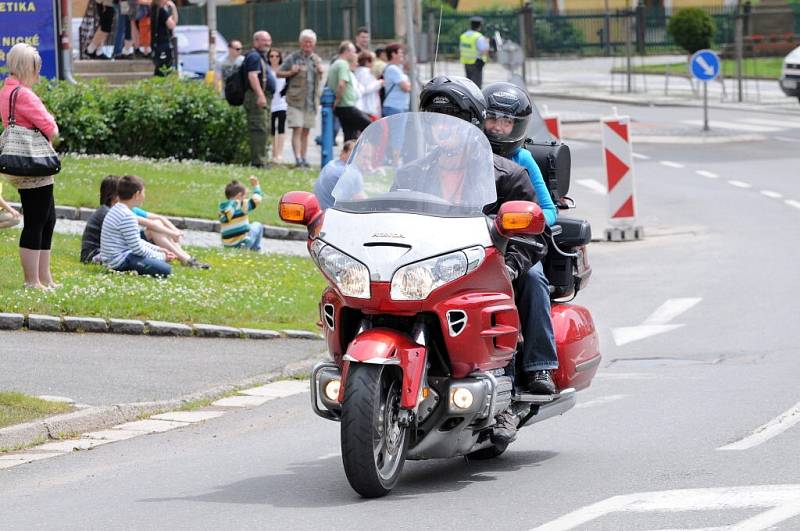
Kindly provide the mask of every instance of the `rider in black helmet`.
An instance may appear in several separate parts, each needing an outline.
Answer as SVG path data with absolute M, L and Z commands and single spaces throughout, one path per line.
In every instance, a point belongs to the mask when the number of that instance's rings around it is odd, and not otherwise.
M 484 96 L 475 84 L 468 79 L 454 76 L 438 76 L 425 85 L 420 95 L 420 112 L 436 112 L 461 118 L 482 129 L 486 115 L 486 105 Z M 488 215 L 497 213 L 501 204 L 507 201 L 514 200 L 536 201 L 536 195 L 526 170 L 510 160 L 494 154 L 495 180 L 497 199 L 495 203 L 484 208 L 484 213 Z M 541 255 L 535 254 L 530 247 L 517 245 L 512 242 L 507 247 L 505 259 L 512 281 L 525 276 L 533 264 L 538 261 Z M 515 439 L 518 420 L 511 411 L 507 410 L 496 417 L 496 422 L 491 439 L 497 443 L 509 443 Z
M 523 147 L 527 134 L 528 127 L 533 114 L 532 104 L 527 93 L 512 83 L 501 82 L 488 85 L 483 91 L 487 104 L 487 115 L 484 125 L 484 131 L 495 154 L 508 158 L 526 168 L 548 224 L 552 225 L 556 221 L 557 213 L 541 173 L 530 152 Z M 536 394 L 553 394 L 556 389 L 550 372 L 558 368 L 558 361 L 550 312 L 550 301 L 549 284 L 545 276 L 541 262 L 532 267 L 517 283 L 517 301 L 523 333 L 522 366 L 524 373 L 519 379 L 530 392 Z

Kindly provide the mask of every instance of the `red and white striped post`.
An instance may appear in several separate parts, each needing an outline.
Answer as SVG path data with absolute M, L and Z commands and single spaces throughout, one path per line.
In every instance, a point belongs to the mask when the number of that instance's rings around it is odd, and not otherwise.
M 560 116 L 556 113 L 550 113 L 546 105 L 542 105 L 542 118 L 548 130 L 556 139 L 560 141 L 562 140 L 561 131 L 561 123 Z
M 614 116 L 601 119 L 603 158 L 607 181 L 610 227 L 605 230 L 606 241 L 619 241 L 638 240 L 643 238 L 643 227 L 636 225 L 636 205 L 634 189 L 633 153 L 630 129 L 630 118 L 626 116 L 618 116 L 614 108 Z

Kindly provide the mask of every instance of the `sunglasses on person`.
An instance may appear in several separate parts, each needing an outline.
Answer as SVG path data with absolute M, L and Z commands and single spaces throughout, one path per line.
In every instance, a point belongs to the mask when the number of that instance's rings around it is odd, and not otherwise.
M 230 46 L 228 47 L 236 51 L 241 51 L 242 49 L 243 48 L 239 47 Z

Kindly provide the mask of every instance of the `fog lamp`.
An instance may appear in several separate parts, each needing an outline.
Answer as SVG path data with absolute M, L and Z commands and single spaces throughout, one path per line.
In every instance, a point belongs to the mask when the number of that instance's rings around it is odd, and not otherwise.
M 457 408 L 462 409 L 468 409 L 473 403 L 473 395 L 469 389 L 463 388 L 454 388 L 452 396 L 452 402 Z
M 335 379 L 328 382 L 325 387 L 324 392 L 325 396 L 331 401 L 334 402 L 338 400 L 340 390 L 341 382 L 339 379 Z

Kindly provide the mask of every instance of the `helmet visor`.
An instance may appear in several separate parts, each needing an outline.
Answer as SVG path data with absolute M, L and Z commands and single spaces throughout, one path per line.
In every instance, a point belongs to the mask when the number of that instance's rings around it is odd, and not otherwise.
M 517 142 L 525 138 L 528 125 L 530 119 L 530 115 L 520 117 L 509 114 L 489 110 L 487 113 L 484 123 L 484 130 L 488 137 L 495 140 L 503 142 Z

